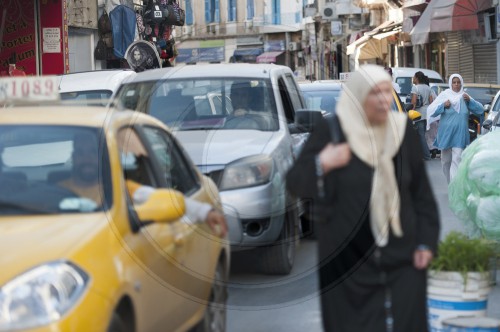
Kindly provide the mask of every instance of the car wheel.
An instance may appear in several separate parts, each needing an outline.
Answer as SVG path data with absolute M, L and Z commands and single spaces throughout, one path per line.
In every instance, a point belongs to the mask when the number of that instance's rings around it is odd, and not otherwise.
M 296 208 L 289 208 L 286 212 L 282 230 L 277 241 L 272 245 L 260 248 L 262 252 L 260 256 L 260 260 L 263 272 L 268 274 L 285 275 L 290 273 L 294 263 L 295 257 L 296 245 L 298 240 L 297 237 L 296 225 L 299 225 L 296 221 L 298 217 L 298 213 Z
M 226 311 L 227 289 L 227 275 L 223 264 L 220 261 L 216 269 L 214 279 L 208 304 L 202 319 L 192 332 L 226 332 Z

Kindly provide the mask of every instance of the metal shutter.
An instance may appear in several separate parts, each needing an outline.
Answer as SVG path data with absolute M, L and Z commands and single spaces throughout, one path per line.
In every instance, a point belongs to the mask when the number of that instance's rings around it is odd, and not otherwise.
M 471 44 L 464 43 L 461 32 L 449 32 L 447 35 L 448 42 L 447 55 L 448 66 L 447 77 L 448 77 L 452 74 L 456 73 L 460 74 L 463 78 L 465 82 L 474 82 L 474 63 L 473 48 Z
M 497 68 L 496 43 L 490 43 L 486 44 L 477 44 L 473 45 L 474 67 L 474 82 L 479 83 L 484 83 L 497 84 Z

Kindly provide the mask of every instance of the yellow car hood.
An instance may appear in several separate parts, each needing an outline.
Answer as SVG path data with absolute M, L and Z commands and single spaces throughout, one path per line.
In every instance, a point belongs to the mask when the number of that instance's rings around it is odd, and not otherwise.
M 0 264 L 2 271 L 0 275 L 0 286 L 14 277 L 38 265 L 51 261 L 69 259 L 80 248 L 82 244 L 95 238 L 97 233 L 108 227 L 108 221 L 104 213 L 93 213 L 89 214 L 65 214 L 42 216 L 18 216 L 0 217 Z

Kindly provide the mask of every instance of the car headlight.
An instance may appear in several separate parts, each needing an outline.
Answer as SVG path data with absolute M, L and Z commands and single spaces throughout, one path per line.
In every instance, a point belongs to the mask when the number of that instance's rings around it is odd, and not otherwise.
M 254 156 L 240 159 L 228 165 L 224 170 L 220 186 L 220 190 L 227 190 L 261 185 L 270 181 L 273 170 L 273 161 L 270 157 L 258 155 L 259 156 Z
M 73 264 L 62 261 L 57 261 L 38 266 L 28 271 L 8 282 L 0 288 L 0 331 L 9 331 L 37 327 L 59 320 L 78 300 L 82 294 L 88 282 L 88 275 Z

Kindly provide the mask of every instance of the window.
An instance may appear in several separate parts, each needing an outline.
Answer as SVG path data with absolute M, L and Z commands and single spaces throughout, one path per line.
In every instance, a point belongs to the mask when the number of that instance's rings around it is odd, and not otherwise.
M 160 175 L 165 182 L 166 187 L 175 189 L 186 195 L 190 195 L 200 188 L 196 172 L 187 161 L 186 157 L 183 152 L 168 133 L 158 128 L 152 127 L 144 127 L 145 137 L 151 148 L 154 156 L 159 166 Z
M 298 109 L 304 109 L 304 104 L 301 97 L 301 93 L 298 88 L 293 77 L 287 74 L 283 79 L 279 79 L 280 90 L 283 101 L 284 108 L 288 123 L 294 123 L 294 114 L 291 110 Z M 289 90 L 289 93 L 285 92 Z
M 193 25 L 194 23 L 193 11 L 192 6 L 192 1 L 194 0 L 185 0 L 185 24 L 188 25 Z
M 228 0 L 228 21 L 237 21 L 237 17 L 236 14 L 237 10 L 236 9 L 237 7 L 236 2 L 238 1 L 234 0 Z
M 220 1 L 218 0 L 205 0 L 205 22 L 208 23 L 216 23 L 220 22 Z
M 250 20 L 255 16 L 255 13 L 254 0 L 247 0 L 247 19 Z
M 281 0 L 272 0 L 272 24 L 276 24 L 277 25 L 281 24 L 280 2 L 280 1 Z
M 85 213 L 108 209 L 112 204 L 112 194 L 110 168 L 105 136 L 99 129 L 73 126 L 27 125 L 1 125 L 0 132 L 0 215 L 21 214 L 34 214 Z

